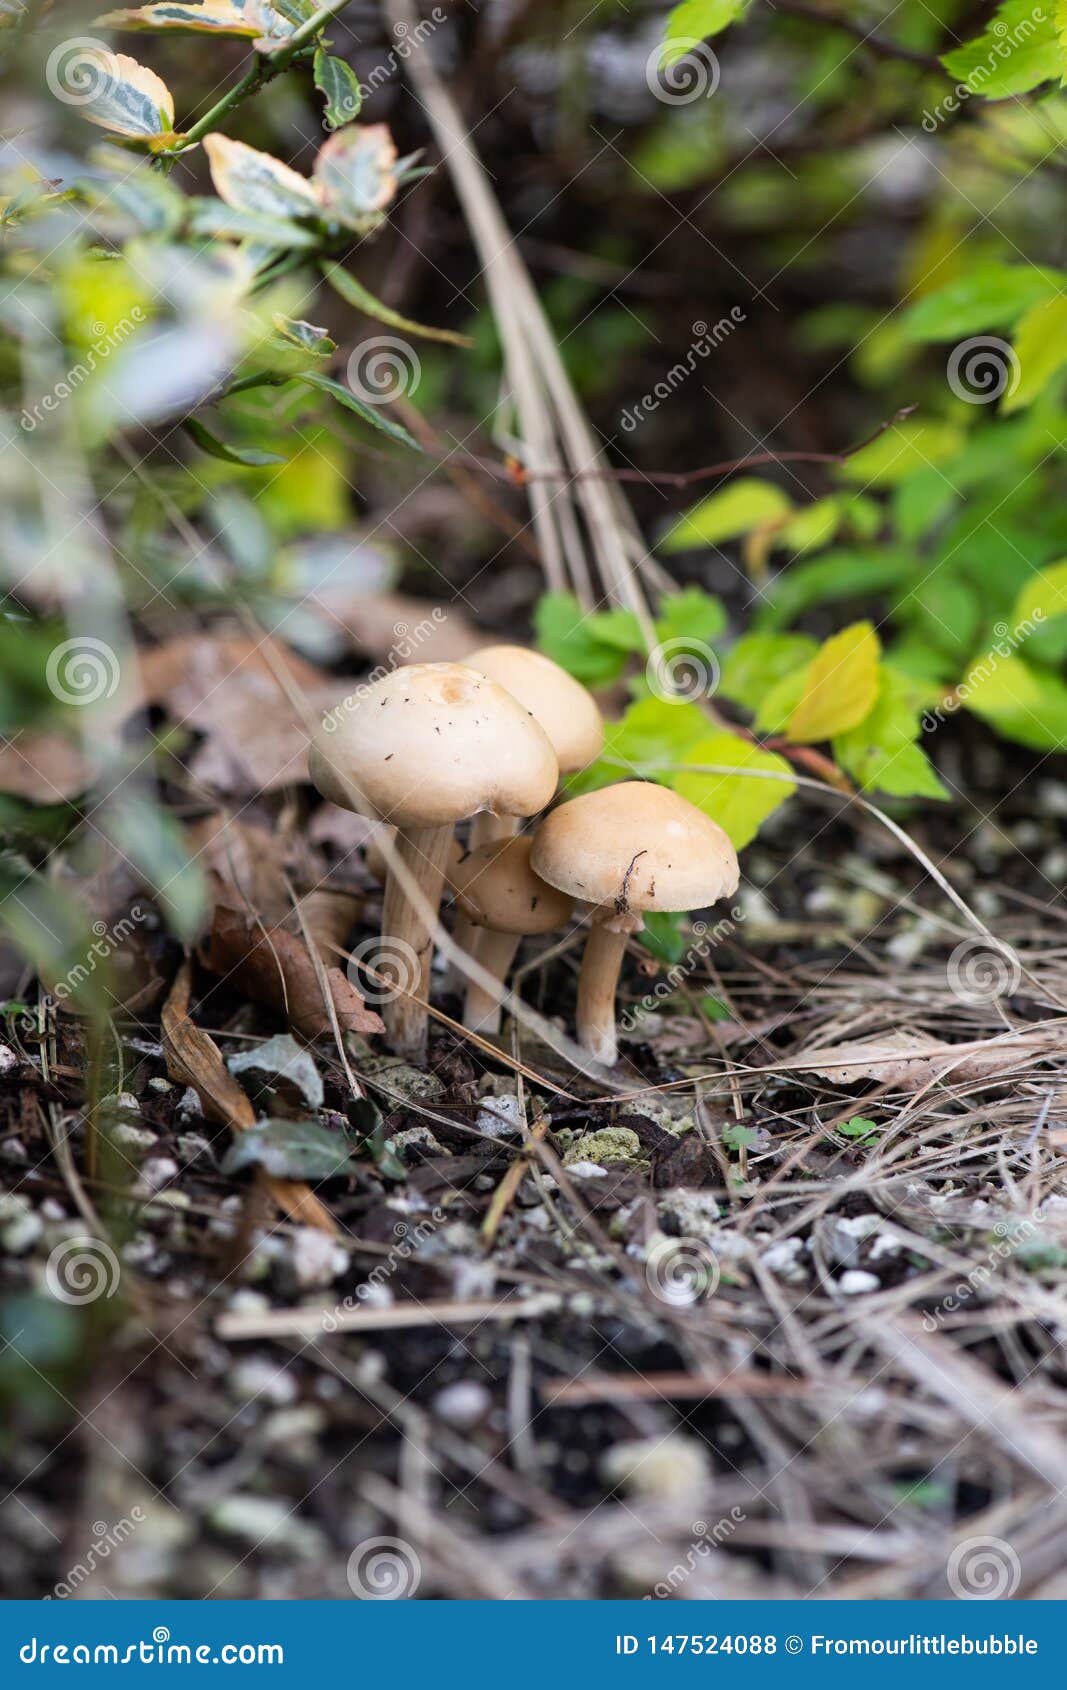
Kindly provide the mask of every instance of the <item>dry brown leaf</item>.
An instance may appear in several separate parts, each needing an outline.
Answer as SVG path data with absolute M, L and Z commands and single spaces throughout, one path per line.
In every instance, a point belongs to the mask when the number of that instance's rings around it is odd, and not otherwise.
M 162 1011 L 162 1041 L 169 1078 L 195 1089 L 206 1117 L 229 1125 L 233 1131 L 244 1131 L 256 1125 L 256 1115 L 250 1100 L 223 1061 L 222 1054 L 208 1034 L 194 1024 L 189 1015 L 191 967 L 187 960 L 181 967 Z M 315 1227 L 336 1237 L 337 1228 L 333 1218 L 305 1183 L 267 1176 L 267 1186 L 281 1210 L 293 1221 Z
M 264 927 L 248 912 L 221 901 L 216 906 L 211 931 L 201 948 L 201 960 L 210 971 L 229 980 L 236 988 L 288 1019 L 293 1028 L 309 1040 L 330 1034 L 332 1021 L 323 999 L 312 958 L 304 941 L 281 926 Z M 340 1030 L 376 1034 L 385 1031 L 380 1016 L 366 1009 L 362 998 L 339 967 L 331 966 L 325 972 Z
M 188 826 L 187 833 L 190 849 L 220 887 L 227 888 L 223 898 L 230 903 L 243 903 L 268 925 L 281 922 L 289 911 L 290 903 L 285 877 L 285 849 L 277 833 L 217 813 L 200 819 Z
M 891 1034 L 881 1039 L 830 1046 L 787 1064 L 847 1086 L 868 1079 L 913 1090 L 943 1075 L 951 1080 L 966 1081 L 993 1078 L 1014 1068 L 1019 1061 L 1040 1057 L 1062 1043 L 1062 1029 L 1040 1028 L 987 1040 L 956 1044 L 925 1039 L 905 1033 Z
M 400 666 L 408 662 L 459 661 L 485 643 L 485 635 L 467 618 L 451 607 L 445 612 L 438 602 L 389 593 L 354 595 L 343 587 L 319 587 L 308 602 L 326 612 L 331 622 L 347 631 L 356 649 L 374 662 Z

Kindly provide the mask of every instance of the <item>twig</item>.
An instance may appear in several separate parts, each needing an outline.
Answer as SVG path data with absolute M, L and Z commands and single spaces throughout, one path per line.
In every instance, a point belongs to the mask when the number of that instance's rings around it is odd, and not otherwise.
M 805 0 L 767 0 L 772 9 L 838 30 L 850 35 L 877 57 L 902 61 L 926 69 L 943 70 L 937 55 L 927 54 L 895 42 L 838 13 L 828 11 Z

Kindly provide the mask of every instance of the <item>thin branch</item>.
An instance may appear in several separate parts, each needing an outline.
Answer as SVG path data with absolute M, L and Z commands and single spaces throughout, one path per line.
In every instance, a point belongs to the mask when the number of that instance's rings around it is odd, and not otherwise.
M 348 4 L 350 0 L 329 0 L 309 18 L 275 51 L 268 54 L 257 51 L 252 64 L 241 79 L 184 135 L 185 148 L 196 144 L 241 102 L 287 70 L 298 53 Z
M 902 61 L 927 69 L 943 71 L 938 56 L 912 49 L 879 35 L 862 24 L 803 0 L 767 0 L 772 9 L 838 30 L 850 35 L 877 57 Z

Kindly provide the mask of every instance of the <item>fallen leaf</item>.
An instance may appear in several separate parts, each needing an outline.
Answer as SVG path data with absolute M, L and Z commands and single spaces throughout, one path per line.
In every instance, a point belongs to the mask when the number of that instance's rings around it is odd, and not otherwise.
M 169 1078 L 194 1088 L 206 1117 L 226 1124 L 239 1133 L 255 1128 L 256 1116 L 250 1100 L 225 1065 L 222 1055 L 210 1036 L 192 1022 L 188 1012 L 191 990 L 191 964 L 186 960 L 176 977 L 162 1012 L 162 1042 Z M 329 1213 L 305 1184 L 267 1175 L 270 1192 L 282 1211 L 291 1219 L 335 1235 L 338 1229 Z
M 200 950 L 201 960 L 212 973 L 223 977 L 254 1000 L 264 1004 L 288 1020 L 295 1030 L 311 1041 L 331 1032 L 331 1021 L 316 975 L 314 962 L 304 941 L 280 926 L 265 927 L 249 913 L 220 901 L 216 906 L 211 931 Z M 364 1001 L 339 967 L 327 966 L 324 972 L 341 1032 L 383 1033 L 381 1017 L 365 1008 Z
M 358 1171 L 349 1153 L 350 1147 L 344 1138 L 317 1122 L 271 1119 L 260 1123 L 240 1136 L 229 1149 L 222 1165 L 222 1172 L 228 1175 L 248 1166 L 260 1166 L 274 1178 L 298 1178 L 320 1180 L 341 1177 Z
M 871 1080 L 914 1090 L 941 1076 L 954 1081 L 968 1081 L 995 1077 L 1013 1069 L 1020 1060 L 1036 1059 L 1062 1044 L 1062 1030 L 1036 1028 L 1020 1034 L 958 1044 L 930 1040 L 901 1032 L 882 1039 L 830 1046 L 787 1064 L 845 1085 Z

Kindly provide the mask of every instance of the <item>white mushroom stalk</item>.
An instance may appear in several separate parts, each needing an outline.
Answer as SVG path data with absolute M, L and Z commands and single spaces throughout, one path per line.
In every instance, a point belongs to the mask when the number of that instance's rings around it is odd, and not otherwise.
M 577 1019 L 579 1042 L 597 1061 L 610 1068 L 617 1060 L 615 1004 L 620 969 L 629 937 L 642 929 L 645 912 L 699 910 L 736 891 L 740 872 L 735 850 L 724 831 L 700 810 L 667 788 L 640 781 L 623 783 L 575 798 L 552 812 L 534 834 L 530 860 L 533 871 L 550 884 L 593 907 L 578 984 Z
M 574 900 L 542 880 L 530 867 L 531 840 L 522 835 L 497 840 L 463 856 L 449 874 L 460 912 L 480 936 L 476 959 L 501 987 L 506 979 L 523 936 L 548 933 L 564 925 L 571 913 Z M 500 1031 L 501 1011 L 499 997 L 472 979 L 466 993 L 464 1023 L 470 1030 L 494 1035 Z
M 456 823 L 486 810 L 523 815 L 535 813 L 550 800 L 558 777 L 556 759 L 544 734 L 509 694 L 489 680 L 460 665 L 437 663 L 401 668 L 351 694 L 327 715 L 309 750 L 309 773 L 322 795 L 342 806 L 393 824 L 396 831 L 389 856 L 396 855 L 401 873 L 388 872 L 384 899 L 380 972 L 395 988 L 380 1006 L 393 1047 L 407 1058 L 422 1059 L 426 1050 L 432 943 Z M 409 877 L 421 900 L 416 906 L 403 887 Z

